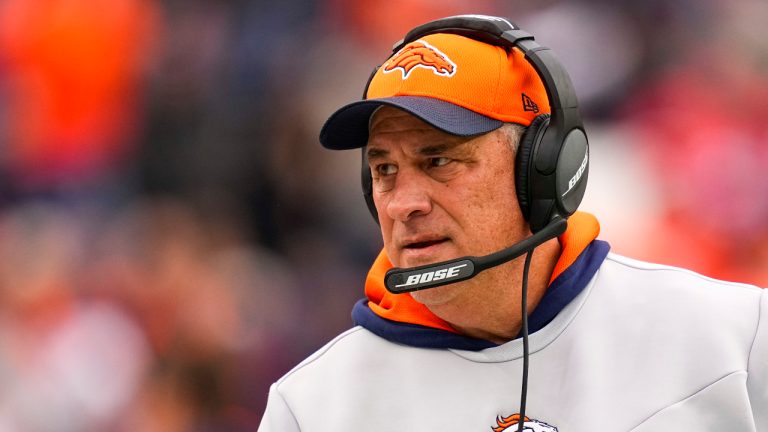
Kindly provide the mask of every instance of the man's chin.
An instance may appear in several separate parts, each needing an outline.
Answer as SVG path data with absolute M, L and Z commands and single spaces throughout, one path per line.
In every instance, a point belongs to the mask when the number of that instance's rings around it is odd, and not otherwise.
M 440 306 L 448 303 L 457 298 L 463 288 L 463 283 L 459 282 L 438 287 L 425 289 L 411 292 L 410 294 L 413 299 L 422 304 L 428 307 Z

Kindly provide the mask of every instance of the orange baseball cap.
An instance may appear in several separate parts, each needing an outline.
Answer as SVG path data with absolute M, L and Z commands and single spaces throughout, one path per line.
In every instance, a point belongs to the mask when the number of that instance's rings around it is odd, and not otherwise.
M 544 85 L 533 67 L 518 48 L 507 49 L 454 34 L 439 33 L 428 35 L 407 44 L 379 67 L 371 81 L 364 99 L 344 106 L 330 116 L 320 131 L 320 141 L 324 147 L 337 150 L 364 147 L 367 143 L 370 118 L 378 107 L 385 105 L 397 107 L 450 134 L 462 136 L 480 135 L 496 129 L 506 122 L 528 126 L 536 116 L 551 112 Z

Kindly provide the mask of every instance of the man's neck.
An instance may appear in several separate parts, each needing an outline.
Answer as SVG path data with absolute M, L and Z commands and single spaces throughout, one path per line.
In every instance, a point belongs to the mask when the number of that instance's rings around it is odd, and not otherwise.
M 451 302 L 437 305 L 428 305 L 429 309 L 438 316 L 448 322 L 457 330 L 464 335 L 487 340 L 500 344 L 507 342 L 517 337 L 521 329 L 522 322 L 521 307 L 521 292 L 524 262 L 524 256 L 510 263 L 495 269 L 488 270 L 485 278 L 476 277 L 466 288 L 466 294 Z M 529 273 L 527 310 L 529 315 L 536 307 L 546 292 L 552 273 L 561 251 L 558 241 L 554 239 L 536 248 L 532 260 Z

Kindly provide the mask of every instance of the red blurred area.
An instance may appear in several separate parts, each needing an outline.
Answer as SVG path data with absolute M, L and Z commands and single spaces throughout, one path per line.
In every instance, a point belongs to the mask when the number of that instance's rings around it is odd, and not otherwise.
M 0 49 L 5 77 L 9 91 L 6 106 L 9 121 L 8 140 L 5 157 L 14 176 L 21 184 L 30 186 L 85 179 L 111 169 L 134 149 L 140 113 L 137 109 L 142 93 L 141 82 L 145 77 L 160 32 L 159 7 L 155 2 L 147 0 L 115 0 L 92 2 L 77 0 L 42 0 L 38 1 L 5 1 L 0 4 Z
M 626 119 L 639 130 L 642 149 L 653 163 L 655 176 L 660 180 L 663 212 L 652 226 L 653 241 L 636 251 L 639 258 L 685 267 L 716 278 L 768 285 L 768 181 L 764 178 L 768 165 L 768 77 L 755 65 L 753 57 L 737 56 L 725 41 L 711 41 L 690 49 L 683 62 L 648 82 L 629 98 L 625 109 Z

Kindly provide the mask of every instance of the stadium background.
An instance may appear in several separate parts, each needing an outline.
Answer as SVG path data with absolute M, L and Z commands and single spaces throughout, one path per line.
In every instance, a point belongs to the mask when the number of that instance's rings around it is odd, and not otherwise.
M 0 383 L 0 431 L 255 431 L 270 383 L 350 324 L 349 309 L 361 295 L 366 268 L 381 246 L 377 228 L 365 210 L 359 187 L 359 153 L 323 151 L 315 138 L 326 116 L 337 107 L 360 96 L 366 77 L 406 29 L 432 18 L 468 12 L 507 15 L 557 52 L 572 75 L 582 103 L 593 150 L 589 186 L 583 209 L 597 214 L 614 251 L 639 258 L 685 266 L 714 277 L 768 285 L 768 5 L 764 0 L 533 1 L 453 0 L 328 1 L 118 0 L 0 0 Z

